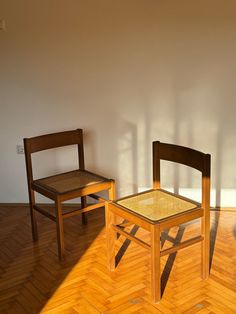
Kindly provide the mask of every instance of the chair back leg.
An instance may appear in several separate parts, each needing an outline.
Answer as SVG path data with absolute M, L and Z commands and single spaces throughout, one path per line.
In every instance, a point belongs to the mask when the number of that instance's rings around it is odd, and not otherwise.
M 204 215 L 201 219 L 201 232 L 203 239 L 202 243 L 201 244 L 201 273 L 202 279 L 206 279 L 209 277 L 210 269 L 210 215 L 209 211 L 205 209 L 204 211 Z
M 38 241 L 38 237 L 37 222 L 36 220 L 34 207 L 35 205 L 35 195 L 33 190 L 30 190 L 29 197 L 30 209 L 31 221 L 32 233 L 33 241 Z
M 116 197 L 115 192 L 115 183 L 113 180 L 111 183 L 111 186 L 109 190 L 108 191 L 109 195 L 109 199 L 110 201 L 115 200 Z
M 87 205 L 86 196 L 82 196 L 84 197 L 81 197 L 81 208 L 85 208 Z M 88 221 L 87 222 L 87 217 L 86 213 L 82 213 L 82 223 L 83 225 L 87 225 Z

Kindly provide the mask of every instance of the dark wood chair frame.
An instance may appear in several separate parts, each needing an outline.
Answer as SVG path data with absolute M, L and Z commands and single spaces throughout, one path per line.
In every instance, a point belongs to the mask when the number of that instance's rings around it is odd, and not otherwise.
M 194 244 L 201 241 L 201 273 L 203 279 L 207 279 L 209 275 L 210 233 L 210 155 L 186 147 L 154 141 L 153 144 L 153 189 L 141 193 L 159 190 L 192 203 L 197 204 L 195 208 L 182 213 L 170 216 L 165 219 L 156 222 L 145 218 L 129 210 L 118 204 L 118 200 L 112 201 L 106 203 L 106 218 L 107 240 L 108 268 L 112 271 L 115 269 L 115 243 L 118 233 L 149 250 L 151 254 L 151 292 L 153 302 L 159 302 L 161 298 L 160 267 L 160 260 L 161 256 L 167 255 Z M 176 194 L 168 192 L 162 189 L 160 183 L 160 160 L 164 160 L 181 164 L 191 167 L 201 172 L 202 176 L 202 199 L 201 204 Z M 201 234 L 191 239 L 186 240 L 167 249 L 161 250 L 160 240 L 162 231 L 166 230 L 197 218 L 201 218 Z M 125 231 L 125 227 L 131 224 L 135 224 L 144 229 L 150 232 L 151 238 L 151 243 L 149 244 L 134 236 L 130 233 Z M 118 223 L 122 219 L 124 219 L 124 223 Z M 142 194 L 140 193 L 131 196 Z
M 109 200 L 113 200 L 115 197 L 115 184 L 114 180 L 105 178 L 103 177 L 85 170 L 83 139 L 83 129 L 77 129 L 75 130 L 55 133 L 38 136 L 30 138 L 24 138 L 24 143 L 26 167 L 28 188 L 31 219 L 33 240 L 38 241 L 38 235 L 35 211 L 37 211 L 46 216 L 55 222 L 57 227 L 57 231 L 58 253 L 59 259 L 63 259 L 64 255 L 64 238 L 63 219 L 78 214 L 82 214 L 82 223 L 87 225 L 87 218 L 84 214 L 91 210 L 104 206 L 106 199 L 94 194 L 108 189 L 108 194 Z M 101 182 L 89 185 L 83 186 L 79 188 L 70 190 L 64 193 L 60 193 L 44 186 L 40 184 L 40 179 L 36 180 L 33 179 L 32 154 L 38 152 L 45 150 L 66 146 L 70 145 L 78 145 L 78 170 L 82 171 L 85 174 L 95 175 Z M 54 201 L 55 205 L 55 216 L 40 206 L 36 204 L 35 197 L 35 191 Z M 75 209 L 69 212 L 63 212 L 62 207 L 62 202 L 73 199 L 79 197 L 81 198 L 81 209 Z M 87 202 L 86 196 L 90 196 L 98 201 L 97 203 L 88 205 Z

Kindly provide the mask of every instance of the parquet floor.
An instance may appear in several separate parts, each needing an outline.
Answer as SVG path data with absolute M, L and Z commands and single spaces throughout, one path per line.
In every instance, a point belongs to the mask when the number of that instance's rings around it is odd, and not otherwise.
M 212 260 L 211 274 L 209 280 L 202 281 L 200 275 L 200 243 L 185 249 L 162 259 L 162 286 L 163 294 L 162 301 L 155 305 L 151 303 L 150 292 L 150 270 L 149 255 L 145 249 L 119 237 L 119 253 L 117 257 L 118 266 L 115 272 L 110 274 L 106 267 L 106 254 L 104 220 L 104 213 L 101 209 L 89 213 L 89 222 L 88 226 L 82 226 L 80 217 L 72 217 L 65 221 L 66 245 L 66 261 L 58 262 L 56 242 L 55 224 L 38 214 L 39 243 L 32 243 L 29 214 L 26 207 L 0 206 L 0 313 L 42 313 L 47 314 L 62 313 L 70 314 L 127 313 L 196 313 L 200 314 L 227 313 L 231 314 L 236 313 L 236 211 L 211 212 L 212 224 L 211 230 Z M 167 245 L 167 239 L 177 242 L 195 234 L 198 229 L 198 221 L 172 230 L 165 233 L 162 241 L 163 245 Z M 139 229 L 133 228 L 132 233 L 141 234 L 148 242 L 148 235 Z

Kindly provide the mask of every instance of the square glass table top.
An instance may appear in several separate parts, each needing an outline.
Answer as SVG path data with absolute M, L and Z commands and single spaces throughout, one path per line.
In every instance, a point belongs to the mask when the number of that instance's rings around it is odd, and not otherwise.
M 182 199 L 177 196 L 168 193 L 161 190 L 153 190 L 145 192 L 139 194 L 127 197 L 115 202 L 123 207 L 152 221 L 158 221 L 169 217 L 175 215 L 180 214 L 184 212 L 198 207 L 196 203 Z

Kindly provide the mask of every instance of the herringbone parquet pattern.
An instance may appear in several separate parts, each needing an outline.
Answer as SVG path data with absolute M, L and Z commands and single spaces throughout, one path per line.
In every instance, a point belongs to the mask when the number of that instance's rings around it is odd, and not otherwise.
M 236 212 L 211 212 L 212 221 L 211 240 L 213 257 L 210 277 L 208 281 L 202 281 L 200 275 L 200 243 L 162 259 L 162 285 L 163 295 L 162 300 L 158 305 L 151 304 L 150 291 L 150 258 L 145 249 L 120 237 L 118 245 L 119 253 L 117 257 L 119 264 L 114 273 L 110 274 L 106 267 L 106 247 L 103 210 L 99 210 L 89 213 L 89 222 L 87 226 L 82 226 L 79 217 L 73 217 L 65 221 L 66 244 L 66 261 L 58 262 L 56 242 L 55 224 L 44 217 L 38 215 L 39 229 L 39 243 L 32 243 L 30 223 L 27 207 L 1 206 L 0 214 L 0 313 L 42 313 L 46 314 L 63 313 L 71 314 L 76 313 L 87 314 L 105 313 L 109 314 L 116 313 L 196 313 L 200 314 L 209 313 L 236 313 Z M 170 245 L 168 240 L 177 242 L 196 234 L 198 230 L 198 222 L 177 228 L 165 233 L 162 241 L 163 245 Z M 148 242 L 149 236 L 139 229 L 133 227 L 132 232 L 142 236 Z

